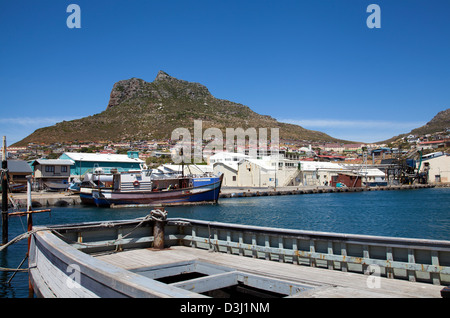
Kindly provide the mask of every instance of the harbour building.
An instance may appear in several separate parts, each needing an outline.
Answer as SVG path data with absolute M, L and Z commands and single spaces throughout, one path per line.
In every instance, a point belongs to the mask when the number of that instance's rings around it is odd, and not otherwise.
M 119 171 L 127 171 L 140 169 L 140 166 L 146 162 L 138 158 L 137 154 L 133 151 L 129 151 L 127 155 L 121 154 L 111 154 L 89 153 L 84 153 L 64 152 L 58 159 L 71 160 L 75 163 L 70 166 L 70 178 L 78 177 L 79 178 L 88 172 L 92 172 L 97 168 L 101 168 L 106 170 L 115 169 Z

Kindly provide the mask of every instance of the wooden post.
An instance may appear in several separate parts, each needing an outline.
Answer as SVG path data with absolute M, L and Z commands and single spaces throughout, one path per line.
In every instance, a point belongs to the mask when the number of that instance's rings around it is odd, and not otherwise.
M 27 181 L 27 211 L 31 211 L 32 209 L 32 205 L 31 190 L 32 186 L 31 181 L 32 176 L 28 176 L 26 177 Z
M 8 176 L 7 169 L 6 140 L 6 136 L 3 136 L 2 162 L 2 179 L 1 183 L 2 187 L 2 244 L 6 244 L 8 241 Z
M 33 224 L 32 208 L 31 191 L 32 184 L 31 183 L 31 176 L 26 176 L 27 182 L 27 212 L 29 212 L 27 215 L 27 231 L 29 232 L 32 230 Z M 29 293 L 28 297 L 30 298 L 34 298 L 34 289 L 31 280 L 31 278 L 29 278 Z M 28 239 L 28 242 L 27 257 L 29 257 L 30 250 L 32 237 L 31 234 Z
M 31 176 L 28 176 L 26 177 L 27 181 L 27 212 L 31 212 L 27 214 L 27 230 L 28 232 L 32 230 L 33 224 L 33 219 L 31 211 L 32 211 L 31 189 Z M 28 239 L 28 253 L 29 253 L 31 242 L 31 234 Z
M 31 208 L 27 211 L 29 212 L 27 215 L 27 230 L 29 233 L 32 229 L 33 225 L 33 218 Z M 28 297 L 30 298 L 34 298 L 34 289 L 31 280 L 31 275 L 29 275 L 29 286 L 28 293 L 29 291 Z M 30 250 L 31 244 L 32 236 L 31 234 L 28 238 L 28 244 L 27 253 L 27 257 L 29 257 Z M 30 203 L 31 205 L 31 200 Z
M 164 249 L 164 231 L 165 221 L 163 221 L 155 220 L 154 223 L 153 231 L 154 241 L 153 247 L 156 249 Z
M 167 213 L 164 209 L 164 208 L 160 209 L 159 209 L 151 211 L 151 214 L 153 218 L 154 223 L 153 230 L 153 234 L 154 238 L 153 247 L 156 249 L 164 249 L 165 240 L 164 239 L 164 229 L 166 221 Z

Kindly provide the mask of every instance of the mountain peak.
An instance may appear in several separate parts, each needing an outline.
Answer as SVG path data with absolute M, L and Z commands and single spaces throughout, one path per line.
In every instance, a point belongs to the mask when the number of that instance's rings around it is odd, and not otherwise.
M 140 140 L 169 139 L 174 129 L 181 127 L 192 127 L 194 120 L 202 120 L 205 129 L 212 127 L 219 128 L 223 133 L 229 127 L 241 128 L 246 129 L 250 127 L 259 128 L 280 128 L 280 139 L 337 141 L 336 139 L 320 132 L 307 130 L 299 126 L 277 122 L 273 117 L 257 114 L 247 106 L 227 100 L 215 98 L 204 85 L 175 78 L 163 71 L 159 71 L 154 81 L 150 82 L 137 78 L 132 78 L 116 82 L 112 89 L 107 109 L 101 113 L 75 120 L 63 122 L 52 126 L 39 129 L 18 143 L 22 145 L 31 142 L 51 144 L 57 142 L 63 142 L 75 140 L 82 141 L 91 141 L 108 140 L 112 141 L 129 140 Z
M 174 78 L 172 77 L 168 74 L 165 72 L 161 70 L 160 70 L 157 75 L 155 79 L 155 81 L 160 81 L 170 79 Z
M 112 90 L 110 94 L 110 100 L 108 104 L 107 108 L 113 107 L 119 104 L 125 100 L 129 96 L 135 93 L 141 89 L 145 82 L 144 80 L 133 77 L 133 78 L 126 80 L 122 80 L 115 83 Z
M 148 98 L 155 101 L 156 99 L 159 103 L 164 99 L 175 99 L 180 98 L 183 96 L 191 100 L 202 100 L 204 103 L 204 99 L 212 96 L 206 86 L 198 83 L 181 80 L 171 76 L 164 71 L 160 70 L 153 82 L 147 82 L 141 79 L 133 78 L 126 80 L 122 80 L 115 83 L 110 95 L 110 100 L 106 109 L 117 106 L 133 99 L 140 98 Z

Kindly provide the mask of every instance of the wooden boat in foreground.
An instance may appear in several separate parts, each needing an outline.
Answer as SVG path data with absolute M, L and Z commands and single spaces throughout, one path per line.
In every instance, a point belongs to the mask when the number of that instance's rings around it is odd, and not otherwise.
M 439 297 L 443 286 L 450 284 L 450 241 L 440 241 L 304 231 L 251 226 L 175 218 L 165 220 L 164 213 L 158 210 L 144 218 L 121 221 L 93 222 L 33 228 L 29 254 L 29 278 L 35 294 L 41 297 L 174 297 L 179 298 L 222 297 Z

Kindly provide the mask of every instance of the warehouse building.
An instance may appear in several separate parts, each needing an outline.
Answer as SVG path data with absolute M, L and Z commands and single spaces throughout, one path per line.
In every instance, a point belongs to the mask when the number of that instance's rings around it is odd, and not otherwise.
M 79 178 L 88 172 L 92 172 L 97 168 L 101 168 L 108 172 L 111 169 L 116 169 L 120 171 L 138 170 L 145 162 L 137 157 L 135 152 L 130 151 L 127 155 L 117 154 L 84 153 L 64 152 L 58 159 L 71 160 L 75 163 L 70 168 L 70 176 Z

